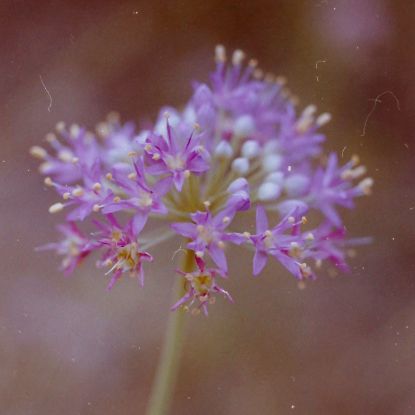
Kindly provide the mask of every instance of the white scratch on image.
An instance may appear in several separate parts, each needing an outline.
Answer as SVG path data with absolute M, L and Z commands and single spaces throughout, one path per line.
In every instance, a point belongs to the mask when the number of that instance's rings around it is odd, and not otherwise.
M 51 95 L 45 84 L 41 75 L 39 73 L 39 77 L 43 87 L 49 98 L 49 102 L 48 111 L 51 112 L 52 104 L 53 104 L 53 100 Z
M 375 110 L 378 103 L 382 103 L 383 102 L 379 99 L 384 95 L 389 94 L 391 94 L 394 99 L 395 99 L 396 105 L 398 110 L 401 111 L 400 104 L 399 100 L 393 92 L 389 90 L 387 90 L 378 95 L 375 99 L 370 99 L 374 101 L 374 104 L 371 110 L 368 114 L 365 120 L 361 136 L 365 136 L 367 124 L 370 117 L 373 113 Z

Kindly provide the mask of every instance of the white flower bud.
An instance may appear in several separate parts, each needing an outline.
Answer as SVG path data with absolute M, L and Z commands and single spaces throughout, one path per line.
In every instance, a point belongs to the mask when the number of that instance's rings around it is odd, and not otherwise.
M 281 192 L 281 190 L 280 186 L 274 183 L 268 182 L 266 182 L 261 184 L 258 190 L 258 199 L 265 202 L 268 201 L 275 200 L 280 196 Z
M 251 136 L 254 133 L 255 129 L 255 124 L 253 118 L 249 115 L 244 115 L 237 118 L 234 124 L 234 134 L 238 136 L 245 137 Z
M 272 172 L 278 170 L 281 166 L 283 161 L 281 156 L 277 154 L 269 154 L 265 156 L 263 160 L 263 169 L 267 172 Z
M 284 183 L 284 187 L 289 196 L 297 196 L 302 194 L 307 188 L 310 182 L 309 178 L 307 176 L 300 174 L 293 174 L 285 179 Z
M 220 141 L 216 147 L 215 151 L 215 155 L 220 157 L 227 158 L 231 158 L 233 155 L 233 149 L 231 145 L 228 141 L 223 140 L 221 141 Z
M 247 140 L 243 145 L 241 150 L 242 156 L 251 159 L 259 155 L 260 149 L 259 143 L 253 140 Z
M 241 175 L 245 175 L 248 173 L 250 166 L 249 161 L 247 158 L 243 158 L 242 157 L 235 159 L 232 163 L 232 170 Z

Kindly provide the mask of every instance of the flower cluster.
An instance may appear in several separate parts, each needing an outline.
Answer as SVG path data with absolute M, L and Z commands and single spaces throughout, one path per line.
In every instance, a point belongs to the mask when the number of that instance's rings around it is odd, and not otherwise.
M 110 288 L 124 275 L 130 275 L 144 285 L 144 262 L 153 262 L 153 257 L 147 250 L 170 238 L 181 237 L 193 258 L 193 271 L 178 271 L 179 278 L 183 279 L 185 294 L 172 308 L 194 306 L 194 310 L 207 312 L 207 306 L 214 302 L 216 293 L 231 299 L 229 293 L 217 284 L 230 273 L 226 255 L 227 247 L 232 244 L 248 248 L 253 254 L 253 275 L 259 274 L 270 259 L 275 259 L 301 282 L 315 277 L 315 270 L 324 261 L 330 261 L 339 269 L 346 269 L 345 248 L 354 242 L 346 239 L 339 208 L 353 208 L 355 198 L 370 193 L 372 178 L 363 178 L 366 171 L 356 156 L 342 166 L 335 154 L 324 155 L 322 147 L 325 136 L 318 130 L 331 119 L 327 112 L 316 116 L 316 107 L 311 105 L 299 113 L 294 99 L 284 86 L 284 79 L 263 74 L 253 59 L 244 65 L 244 54 L 237 49 L 228 62 L 224 47 L 218 45 L 215 56 L 216 66 L 209 84 L 195 83 L 192 97 L 182 109 L 164 108 L 151 128 L 137 132 L 131 123 L 121 124 L 117 115 L 112 114 L 91 133 L 74 124 L 68 128 L 62 123 L 57 124 L 56 133 L 47 135 L 49 150 L 39 146 L 32 147 L 31 154 L 42 160 L 39 171 L 45 176 L 44 185 L 55 189 L 61 199 L 48 208 L 51 213 L 66 212 L 66 222 L 59 227 L 62 237 L 61 241 L 44 246 L 63 256 L 62 269 L 69 274 L 85 258 L 97 251 L 101 253 L 96 266 L 106 268 Z M 250 234 L 246 219 L 252 209 L 256 214 L 256 231 Z M 157 237 L 148 232 L 150 217 L 158 220 Z M 249 213 L 241 222 L 237 218 L 243 210 Z M 92 231 L 81 230 L 87 221 Z

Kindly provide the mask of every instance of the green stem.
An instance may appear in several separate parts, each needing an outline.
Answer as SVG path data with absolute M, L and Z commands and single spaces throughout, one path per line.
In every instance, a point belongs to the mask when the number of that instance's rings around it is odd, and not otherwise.
M 170 314 L 168 321 L 164 342 L 150 397 L 146 415 L 167 415 L 173 393 L 179 366 L 181 345 L 182 345 L 185 312 L 181 307 Z M 189 272 L 193 270 L 194 261 L 192 251 L 186 250 L 183 266 L 183 272 Z M 184 294 L 184 282 L 182 278 L 178 278 L 174 290 L 174 302 Z

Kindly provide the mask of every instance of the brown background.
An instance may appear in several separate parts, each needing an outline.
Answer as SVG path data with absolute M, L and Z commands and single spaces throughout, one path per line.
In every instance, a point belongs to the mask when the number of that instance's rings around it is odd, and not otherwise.
M 159 260 L 148 273 L 145 289 L 140 291 L 133 281 L 125 280 L 107 294 L 105 278 L 89 263 L 68 280 L 56 271 L 58 262 L 54 255 L 34 252 L 34 247 L 55 239 L 54 226 L 60 218 L 50 216 L 46 209 L 55 199 L 53 193 L 44 189 L 34 161 L 28 155 L 29 146 L 40 143 L 57 121 L 76 122 L 91 128 L 111 110 L 118 110 L 126 120 L 154 117 L 162 104 L 181 105 L 190 93 L 192 79 L 205 79 L 212 68 L 213 46 L 220 42 L 231 48 L 241 48 L 258 59 L 264 69 L 287 76 L 290 88 L 301 98 L 301 105 L 316 103 L 321 111 L 332 111 L 333 121 L 326 129 L 329 139 L 327 147 L 343 153 L 345 159 L 358 152 L 376 181 L 375 192 L 369 199 L 359 200 L 357 211 L 345 213 L 345 222 L 353 235 L 374 235 L 374 243 L 353 260 L 351 274 L 333 279 L 324 275 L 301 292 L 292 277 L 276 265 L 267 267 L 267 272 L 255 280 L 249 275 L 250 259 L 236 250 L 231 252 L 231 278 L 227 284 L 237 303 L 233 305 L 218 300 L 208 319 L 190 317 L 182 367 L 172 414 L 410 415 L 415 413 L 415 269 L 414 264 L 415 194 L 414 131 L 415 127 L 414 2 L 386 0 L 302 1 L 45 1 L 0 1 L 0 268 L 0 413 L 13 415 L 40 414 L 142 414 L 152 380 L 169 305 L 174 264 L 170 260 L 173 244 L 157 254 Z M 386 91 L 373 112 L 363 127 L 378 95 Z M 41 79 L 52 96 L 51 112 L 49 99 Z

